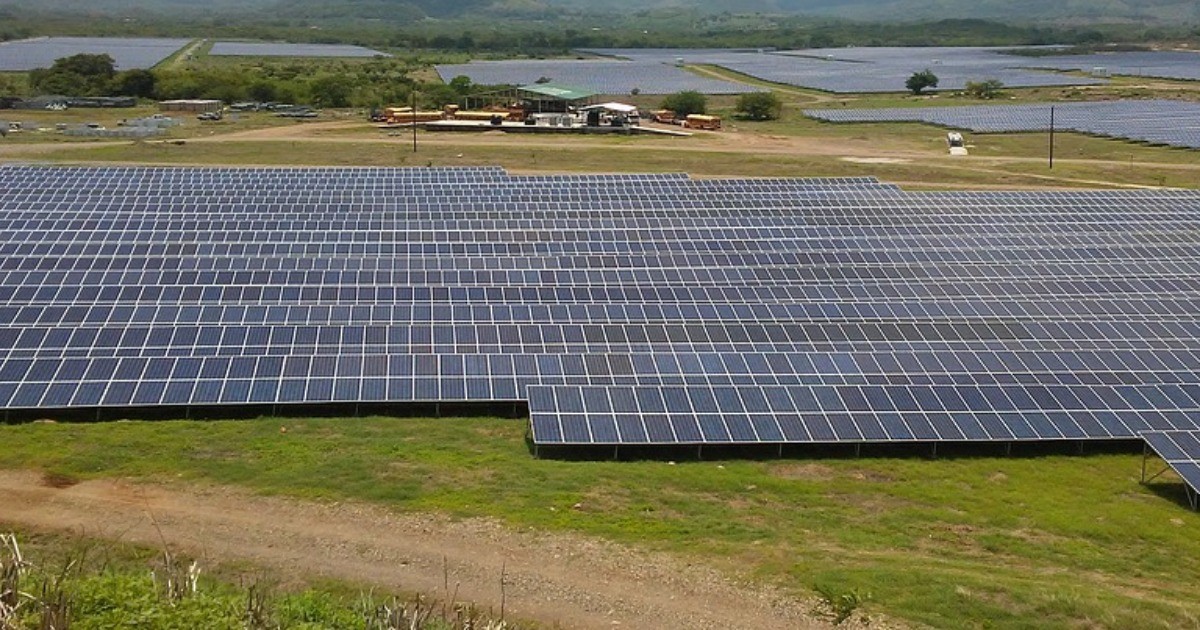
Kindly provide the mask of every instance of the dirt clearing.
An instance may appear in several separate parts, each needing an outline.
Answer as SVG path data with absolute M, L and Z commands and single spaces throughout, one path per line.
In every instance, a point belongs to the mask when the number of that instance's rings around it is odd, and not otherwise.
M 506 572 L 506 614 L 568 628 L 802 628 L 823 626 L 811 616 L 813 602 L 799 600 L 776 590 L 739 583 L 716 570 L 666 554 L 644 552 L 582 536 L 515 531 L 483 519 L 455 520 L 425 514 L 402 514 L 362 503 L 318 503 L 259 496 L 234 488 L 153 485 L 114 480 L 85 481 L 73 485 L 33 472 L 0 471 L 0 522 L 41 530 L 81 532 L 85 535 L 159 547 L 159 527 L 170 546 L 211 562 L 250 562 L 289 576 L 321 576 L 393 589 L 440 595 L 443 590 L 443 557 L 448 567 L 450 588 L 459 585 L 458 597 L 499 611 L 502 565 Z

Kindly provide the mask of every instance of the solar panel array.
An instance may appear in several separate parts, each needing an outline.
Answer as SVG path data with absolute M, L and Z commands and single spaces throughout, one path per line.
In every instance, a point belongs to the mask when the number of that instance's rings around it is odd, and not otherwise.
M 930 69 L 939 77 L 938 90 L 962 90 L 968 82 L 994 78 L 1011 87 L 1034 87 L 1103 84 L 1105 79 L 1072 76 L 1038 68 L 1030 69 L 1032 58 L 1000 54 L 1002 49 L 965 47 L 881 47 L 867 48 L 814 49 L 793 51 L 758 51 L 714 49 L 591 49 L 583 52 L 619 57 L 638 64 L 675 64 L 680 58 L 687 64 L 716 65 L 763 80 L 839 93 L 905 92 L 905 82 L 915 72 Z
M 1200 492 L 1200 431 L 1149 431 L 1142 434 L 1148 445 L 1166 461 L 1192 490 L 1190 497 L 1194 507 L 1197 507 L 1197 496 Z
M 277 42 L 235 42 L 221 41 L 213 44 L 209 54 L 213 56 L 295 57 L 328 58 L 370 58 L 378 56 L 391 56 L 385 53 L 364 47 L 349 45 L 285 43 Z
M 48 168 L 10 166 L 0 170 L 0 407 L 6 410 L 156 406 L 529 400 L 533 442 L 544 445 L 1026 440 L 1135 438 L 1146 430 L 1200 430 L 1200 191 L 910 193 L 869 178 L 696 180 L 677 174 L 513 177 L 498 169 L 250 169 Z
M 744 84 L 700 76 L 683 69 L 657 62 L 645 63 L 610 60 L 507 60 L 503 61 L 474 61 L 467 64 L 439 65 L 435 68 L 446 83 L 458 76 L 468 76 L 473 83 L 483 85 L 528 85 L 545 78 L 560 83 L 602 94 L 617 95 L 631 94 L 634 90 L 644 94 L 669 94 L 689 90 L 715 95 L 754 92 L 762 89 Z
M 43 37 L 39 38 L 0 42 L 0 71 L 11 72 L 22 72 L 40 68 L 49 68 L 56 59 L 81 54 L 107 54 L 113 57 L 117 70 L 148 69 L 156 65 L 187 45 L 192 40 L 172 38 L 102 38 L 80 37 Z
M 1055 127 L 1059 130 L 1140 141 L 1179 147 L 1200 148 L 1200 103 L 1162 100 L 1133 101 L 1132 100 L 1102 102 L 912 108 L 875 109 L 806 110 L 805 115 L 819 120 L 841 123 L 890 122 L 920 122 L 982 133 L 1047 131 L 1050 127 L 1050 107 L 1055 107 Z
M 1022 66 L 1033 68 L 1039 67 L 1068 71 L 1078 70 L 1088 72 L 1098 69 L 1102 69 L 1113 75 L 1139 76 L 1170 79 L 1193 80 L 1200 80 L 1200 53 L 1192 51 L 1150 51 L 1140 52 L 1132 51 L 1078 55 L 1058 55 L 1046 57 L 1037 57 L 1021 61 Z

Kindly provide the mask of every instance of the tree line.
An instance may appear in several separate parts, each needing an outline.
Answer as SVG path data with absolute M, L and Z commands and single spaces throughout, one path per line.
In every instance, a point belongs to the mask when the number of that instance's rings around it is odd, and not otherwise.
M 200 98 L 221 100 L 229 103 L 243 101 L 304 103 L 322 107 L 375 107 L 388 104 L 409 102 L 415 92 L 421 106 L 440 106 L 481 88 L 463 77 L 447 83 L 414 81 L 408 73 L 425 65 L 423 61 L 410 59 L 381 59 L 366 61 L 304 61 L 256 62 L 243 66 L 117 71 L 110 55 L 80 54 L 56 60 L 51 67 L 30 71 L 27 93 L 72 96 L 130 96 L 163 100 Z

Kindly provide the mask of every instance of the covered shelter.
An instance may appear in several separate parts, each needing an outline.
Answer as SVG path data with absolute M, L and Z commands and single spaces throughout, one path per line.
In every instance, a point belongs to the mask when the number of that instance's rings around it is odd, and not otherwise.
M 466 97 L 465 102 L 466 109 L 470 110 L 496 108 L 510 108 L 520 106 L 526 113 L 564 113 L 576 110 L 591 104 L 598 94 L 584 89 L 556 83 L 547 82 L 476 94 Z

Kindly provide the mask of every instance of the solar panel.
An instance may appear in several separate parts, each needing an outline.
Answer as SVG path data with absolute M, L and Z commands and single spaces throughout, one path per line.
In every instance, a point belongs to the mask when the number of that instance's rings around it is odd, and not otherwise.
M 681 60 L 688 65 L 715 65 L 763 80 L 839 93 L 906 92 L 905 81 L 915 72 L 930 69 L 939 77 L 938 91 L 963 90 L 968 82 L 994 78 L 1011 87 L 1029 87 L 1104 84 L 1107 80 L 1051 72 L 1053 60 L 1039 65 L 1034 58 L 1002 54 L 1009 49 L 976 47 L 855 47 L 849 48 L 796 50 L 790 51 L 731 49 L 586 49 L 581 52 L 623 59 L 630 65 L 670 67 Z M 1185 59 L 1162 61 L 1163 68 L 1187 68 Z M 1078 65 L 1067 58 L 1062 69 L 1075 69 Z
M 1197 498 L 1200 493 L 1200 430 L 1159 430 L 1157 431 L 1142 431 L 1141 436 L 1146 442 L 1180 477 L 1190 490 L 1189 499 L 1194 510 L 1200 505 Z
M 178 406 L 529 401 L 536 445 L 971 441 L 1135 438 L 1143 431 L 1193 429 L 1200 386 L 1200 193 L 1181 190 L 911 193 L 871 178 L 693 180 L 679 173 L 519 177 L 495 168 L 395 169 L 54 168 L 5 165 L 0 172 L 0 406 L 11 411 Z
M 434 66 L 442 80 L 448 82 L 459 76 L 468 76 L 473 83 L 481 85 L 528 85 L 545 78 L 600 94 L 625 95 L 632 93 L 655 94 L 671 94 L 682 91 L 694 91 L 714 95 L 736 94 L 763 91 L 760 87 L 698 75 L 676 67 L 657 62 L 643 63 L 631 61 L 603 60 L 504 60 L 500 61 L 475 61 L 465 64 L 446 64 Z
M 150 69 L 188 44 L 192 40 L 173 38 L 130 38 L 43 37 L 30 39 L 0 42 L 0 72 L 23 72 L 39 68 L 50 68 L 55 60 L 79 54 L 107 54 L 113 57 L 117 70 Z
M 1181 147 L 1200 148 L 1200 104 L 1178 101 L 1151 100 L 1143 101 L 1124 100 L 1120 101 L 1054 104 L 1054 123 L 1056 129 Z M 829 122 L 846 123 L 889 122 L 920 122 L 981 133 L 1037 132 L 1050 130 L 1052 104 L 921 108 L 818 110 L 804 111 L 808 117 Z
M 368 58 L 382 56 L 386 57 L 392 55 L 359 46 L 347 45 L 269 42 L 236 42 L 220 41 L 214 43 L 208 54 L 215 56 L 289 57 L 338 58 Z

